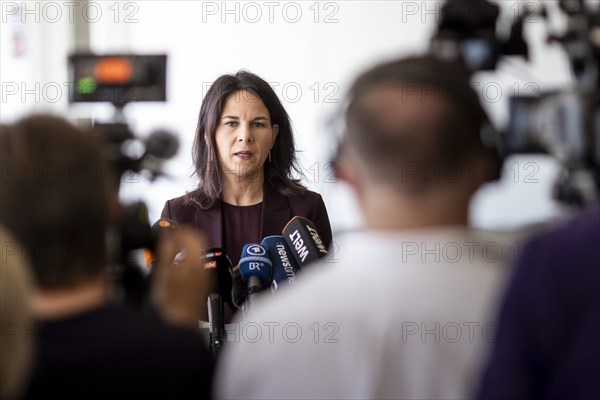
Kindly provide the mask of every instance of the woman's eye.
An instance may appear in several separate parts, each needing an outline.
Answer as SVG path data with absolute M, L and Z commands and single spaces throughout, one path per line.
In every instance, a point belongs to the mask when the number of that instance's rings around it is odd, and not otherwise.
M 229 127 L 235 127 L 237 126 L 237 122 L 235 121 L 229 121 L 225 122 L 225 125 Z
M 261 122 L 255 122 L 254 125 L 256 127 L 261 128 L 265 127 L 265 124 Z

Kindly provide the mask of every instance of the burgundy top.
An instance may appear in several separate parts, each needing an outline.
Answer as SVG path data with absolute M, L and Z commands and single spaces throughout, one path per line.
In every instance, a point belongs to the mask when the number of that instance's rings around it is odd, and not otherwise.
M 239 262 L 243 246 L 248 243 L 261 243 L 262 202 L 255 205 L 247 206 L 236 206 L 222 202 L 223 233 L 223 246 L 226 252 L 229 256 L 234 266 Z

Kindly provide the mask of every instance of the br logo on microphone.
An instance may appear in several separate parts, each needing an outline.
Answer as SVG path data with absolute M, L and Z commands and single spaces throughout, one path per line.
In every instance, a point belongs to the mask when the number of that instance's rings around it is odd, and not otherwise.
M 247 252 L 249 255 L 258 256 L 262 256 L 266 254 L 266 252 L 264 248 L 262 246 L 258 245 L 252 245 L 247 248 Z
M 260 271 L 261 270 L 259 262 L 250 262 L 249 265 L 249 269 L 252 270 L 256 270 Z

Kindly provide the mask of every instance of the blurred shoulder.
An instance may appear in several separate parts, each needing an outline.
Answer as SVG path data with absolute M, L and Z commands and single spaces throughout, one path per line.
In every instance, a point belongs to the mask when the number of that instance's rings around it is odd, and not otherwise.
M 321 197 L 321 195 L 317 192 L 306 189 L 306 190 L 296 194 L 289 195 L 288 198 L 293 201 L 305 201 L 314 202 L 318 201 Z
M 191 205 L 187 199 L 188 199 L 188 194 L 167 200 L 166 203 L 170 206 L 172 210 L 174 209 L 176 210 L 188 208 L 195 208 L 192 204 Z
M 172 219 L 179 222 L 185 221 L 189 221 L 193 216 L 199 209 L 199 207 L 191 202 L 187 194 L 166 201 L 161 214 L 161 218 L 167 218 Z
M 551 260 L 553 264 L 564 261 L 567 259 L 575 259 L 586 264 L 594 259 L 597 262 L 600 258 L 600 242 L 598 238 L 600 237 L 600 206 L 596 206 L 582 212 L 576 216 L 566 221 L 561 222 L 534 235 L 527 241 L 524 250 L 527 256 L 536 258 L 540 257 L 544 259 Z
M 538 236 L 537 239 L 545 242 L 552 247 L 555 244 L 560 244 L 559 248 L 565 248 L 566 244 L 581 247 L 585 247 L 599 252 L 600 223 L 600 204 L 588 210 L 584 211 L 569 221 L 554 228 Z

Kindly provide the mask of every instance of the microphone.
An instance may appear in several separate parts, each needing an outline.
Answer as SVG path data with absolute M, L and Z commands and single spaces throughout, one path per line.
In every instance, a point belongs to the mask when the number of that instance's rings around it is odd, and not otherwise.
M 164 162 L 177 154 L 179 147 L 179 142 L 178 137 L 165 130 L 158 130 L 153 132 L 144 140 L 145 152 L 140 161 L 139 169 L 149 171 L 151 175 L 152 179 L 162 174 L 162 169 Z
M 327 255 L 327 250 L 314 224 L 309 220 L 299 216 L 294 216 L 287 224 L 284 228 L 282 233 L 290 249 L 293 256 L 300 268 L 301 268 Z
M 209 335 L 210 333 L 210 345 L 213 355 L 217 357 L 217 355 L 222 343 L 224 327 L 223 310 L 223 303 L 220 295 L 215 293 L 209 295 L 207 302 L 208 314 L 208 319 L 210 326 Z
M 230 271 L 232 267 L 231 261 L 222 248 L 210 248 L 203 257 L 204 269 L 208 272 L 207 277 L 210 282 L 210 294 L 207 301 L 208 307 L 208 311 L 202 317 L 210 323 L 211 347 L 215 356 L 218 351 L 222 338 L 224 327 L 224 303 L 231 303 L 231 292 L 232 280 Z
M 231 290 L 232 282 L 231 273 L 232 265 L 231 261 L 222 248 L 210 248 L 203 258 L 204 268 L 210 272 L 212 283 L 213 281 L 211 292 L 217 292 L 221 297 L 222 301 L 231 303 Z
M 151 231 L 154 238 L 157 238 L 165 232 L 174 231 L 178 229 L 178 225 L 176 221 L 166 218 L 161 218 L 154 223 L 151 227 Z M 154 266 L 156 262 L 156 257 L 152 249 L 144 249 L 144 258 L 146 267 L 151 271 Z
M 153 132 L 143 141 L 146 148 L 146 154 L 161 159 L 169 159 L 176 155 L 179 149 L 179 140 L 174 134 L 166 130 L 160 129 Z
M 296 277 L 300 269 L 293 256 L 283 236 L 281 235 L 274 235 L 263 238 L 261 244 L 267 251 L 269 257 L 273 264 L 272 283 L 272 291 L 277 291 L 279 287 L 288 285 L 293 286 L 297 284 Z
M 246 283 L 248 291 L 248 302 L 251 304 L 258 293 L 262 290 L 263 286 L 267 285 L 271 278 L 272 263 L 268 256 L 265 248 L 259 244 L 252 243 L 244 245 L 239 264 L 239 268 L 242 279 Z

